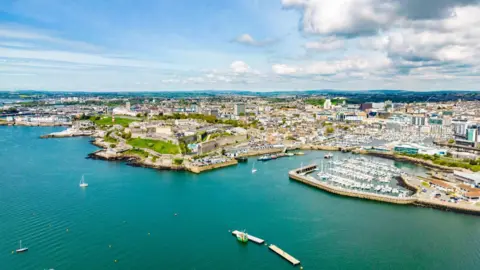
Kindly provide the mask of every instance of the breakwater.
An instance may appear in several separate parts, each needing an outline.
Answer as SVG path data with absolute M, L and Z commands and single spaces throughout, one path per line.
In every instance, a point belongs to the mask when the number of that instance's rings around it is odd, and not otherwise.
M 413 204 L 417 200 L 416 197 L 408 197 L 404 198 L 371 193 L 359 191 L 350 190 L 343 188 L 334 186 L 327 184 L 308 176 L 303 174 L 311 171 L 316 168 L 316 165 L 290 171 L 289 174 L 290 178 L 308 185 L 316 187 L 331 193 L 344 196 L 377 201 L 384 202 L 399 204 Z
M 238 161 L 234 159 L 226 162 L 214 164 L 203 166 L 186 166 L 186 169 L 191 172 L 195 173 L 199 173 L 210 170 L 221 168 L 229 166 L 237 165 L 238 163 Z
M 472 205 L 457 204 L 430 199 L 421 198 L 418 196 L 419 188 L 411 183 L 409 180 L 409 176 L 402 175 L 400 178 L 403 185 L 404 185 L 409 189 L 416 192 L 412 196 L 403 198 L 379 194 L 376 194 L 365 192 L 345 189 L 340 187 L 333 186 L 315 179 L 305 174 L 314 170 L 318 166 L 314 165 L 308 166 L 296 169 L 289 172 L 289 178 L 294 180 L 325 191 L 337 195 L 355 198 L 371 200 L 381 202 L 405 205 L 411 205 L 432 208 L 441 210 L 474 215 L 480 215 L 480 208 Z

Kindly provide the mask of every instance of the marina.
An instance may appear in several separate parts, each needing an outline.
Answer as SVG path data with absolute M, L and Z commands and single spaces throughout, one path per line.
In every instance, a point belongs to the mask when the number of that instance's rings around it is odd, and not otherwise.
M 322 162 L 315 170 L 316 174 L 308 174 L 307 177 L 325 182 L 330 185 L 341 187 L 346 189 L 370 192 L 378 194 L 387 194 L 392 196 L 405 197 L 411 195 L 411 191 L 399 185 L 399 178 L 402 173 L 400 169 L 394 167 L 383 163 L 366 159 L 362 157 L 356 158 L 349 158 L 341 160 L 330 160 L 326 162 Z

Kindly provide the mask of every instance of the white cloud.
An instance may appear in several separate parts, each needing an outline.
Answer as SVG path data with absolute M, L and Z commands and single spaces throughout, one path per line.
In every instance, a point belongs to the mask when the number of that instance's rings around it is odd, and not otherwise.
M 230 67 L 233 72 L 239 74 L 243 73 L 247 73 L 251 72 L 251 69 L 249 65 L 242 61 L 235 61 L 231 63 Z
M 396 17 L 395 6 L 391 1 L 377 0 L 345 0 L 341 1 L 335 0 L 331 1 L 327 0 L 282 0 L 284 7 L 299 9 L 302 13 L 301 27 L 306 33 L 321 34 L 338 34 L 347 35 L 369 33 L 373 33 L 377 31 L 385 25 L 393 21 Z
M 279 75 L 293 75 L 301 71 L 301 69 L 297 67 L 289 66 L 285 64 L 274 64 L 272 67 L 273 72 Z
M 355 75 L 362 74 L 363 77 L 367 74 L 381 74 L 392 67 L 392 62 L 387 56 L 379 54 L 380 55 L 373 55 L 368 58 L 356 57 L 351 57 L 338 60 L 324 61 L 315 61 L 299 66 L 292 66 L 284 64 L 276 64 L 272 66 L 273 72 L 279 75 L 315 76 L 325 76 L 346 73 L 350 73 Z
M 330 51 L 340 49 L 345 47 L 345 40 L 343 39 L 339 39 L 335 37 L 326 37 L 320 41 L 312 42 L 307 42 L 305 45 L 306 48 L 310 50 L 323 51 Z
M 245 45 L 253 46 L 257 47 L 261 47 L 269 45 L 274 43 L 276 41 L 272 39 L 258 40 L 254 39 L 250 34 L 245 34 L 247 33 L 243 34 L 234 39 L 235 42 Z

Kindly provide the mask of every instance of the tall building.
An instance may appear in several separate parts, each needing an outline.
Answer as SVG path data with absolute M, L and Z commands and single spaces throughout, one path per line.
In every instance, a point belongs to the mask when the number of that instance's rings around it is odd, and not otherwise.
M 234 113 L 236 116 L 245 115 L 245 104 L 238 103 L 234 105 Z
M 421 116 L 412 116 L 412 120 L 411 124 L 413 125 L 420 126 L 424 126 L 426 124 L 426 120 L 425 117 Z
M 332 105 L 331 101 L 330 99 L 326 99 L 323 106 L 324 108 L 324 109 L 328 110 L 331 109 Z
M 125 105 L 126 110 L 129 111 L 131 110 L 131 106 L 129 101 L 127 101 Z

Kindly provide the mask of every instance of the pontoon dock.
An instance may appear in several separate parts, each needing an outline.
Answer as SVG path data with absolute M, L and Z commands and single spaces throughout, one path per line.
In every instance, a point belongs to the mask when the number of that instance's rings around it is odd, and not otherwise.
M 248 238 L 249 240 L 254 242 L 258 244 L 263 244 L 264 242 L 264 240 L 251 235 L 247 233 Z M 240 233 L 242 232 L 235 230 L 231 233 L 236 236 Z
M 294 265 L 294 266 L 300 264 L 300 261 L 296 259 L 287 253 L 285 252 L 281 249 L 274 245 L 270 245 L 269 248 L 276 253 Z

